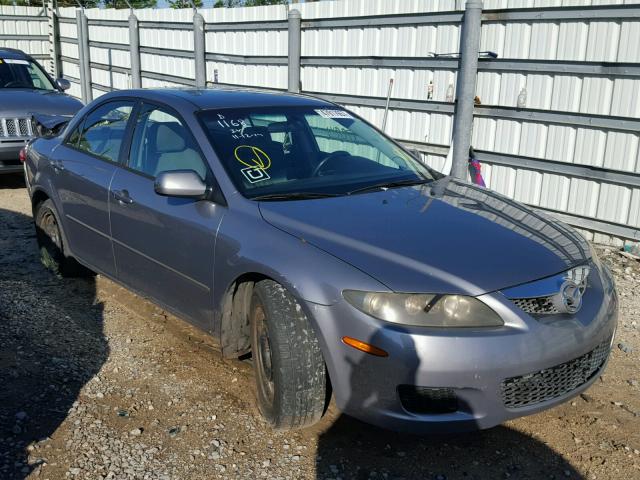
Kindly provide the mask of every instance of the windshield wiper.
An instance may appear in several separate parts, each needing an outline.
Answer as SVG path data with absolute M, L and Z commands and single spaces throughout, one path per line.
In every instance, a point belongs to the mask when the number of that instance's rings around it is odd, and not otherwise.
M 425 184 L 433 181 L 432 179 L 418 178 L 410 179 L 395 181 L 390 181 L 382 182 L 355 189 L 346 193 L 347 195 L 351 195 L 364 192 L 398 187 Z
M 310 199 L 325 198 L 342 196 L 344 194 L 331 193 L 309 192 L 292 192 L 288 193 L 276 193 L 260 195 L 251 198 L 251 200 L 265 201 L 272 200 L 293 200 Z

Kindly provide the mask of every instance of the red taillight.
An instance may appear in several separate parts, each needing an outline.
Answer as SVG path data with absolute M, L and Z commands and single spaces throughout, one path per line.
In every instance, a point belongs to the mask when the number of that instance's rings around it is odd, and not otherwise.
M 22 148 L 19 153 L 19 158 L 20 162 L 24 163 L 25 162 L 27 157 L 26 152 L 26 148 Z

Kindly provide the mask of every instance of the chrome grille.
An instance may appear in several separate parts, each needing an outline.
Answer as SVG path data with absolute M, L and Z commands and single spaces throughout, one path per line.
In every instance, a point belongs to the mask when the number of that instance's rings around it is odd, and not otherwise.
M 585 264 L 556 275 L 507 289 L 503 293 L 518 307 L 525 312 L 534 315 L 553 315 L 563 313 L 575 313 L 580 307 L 582 295 L 588 287 L 588 279 L 591 269 L 590 265 Z M 572 299 L 579 304 L 574 311 L 568 311 L 567 291 L 571 285 L 580 289 L 580 298 Z M 544 291 L 545 295 L 535 297 L 526 295 L 532 290 L 536 292 Z
M 610 351 L 610 341 L 605 341 L 587 354 L 565 363 L 527 375 L 509 378 L 503 381 L 501 387 L 501 393 L 504 404 L 507 408 L 519 408 L 529 406 L 559 397 L 576 389 L 594 377 L 604 364 Z
M 515 305 L 524 311 L 531 314 L 537 314 L 542 315 L 555 314 L 560 313 L 552 301 L 552 297 L 537 297 L 533 298 L 526 298 L 512 299 Z
M 27 118 L 2 118 L 0 121 L 0 138 L 17 137 L 28 137 L 32 136 L 31 121 Z
M 20 118 L 19 120 L 18 118 L 18 131 L 19 131 L 21 135 L 31 135 L 30 122 L 28 119 L 24 118 Z

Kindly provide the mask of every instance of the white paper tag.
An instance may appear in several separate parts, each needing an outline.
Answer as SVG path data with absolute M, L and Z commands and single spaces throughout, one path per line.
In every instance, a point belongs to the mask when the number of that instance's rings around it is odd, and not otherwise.
M 325 118 L 346 118 L 351 119 L 353 118 L 347 111 L 334 109 L 316 109 L 315 112 L 321 116 Z
M 2 59 L 5 63 L 10 64 L 14 64 L 29 65 L 29 62 L 25 60 L 19 59 Z
M 270 177 L 265 170 L 260 168 L 254 167 L 248 167 L 240 170 L 243 175 L 247 180 L 248 182 L 252 183 L 256 183 L 270 179 Z

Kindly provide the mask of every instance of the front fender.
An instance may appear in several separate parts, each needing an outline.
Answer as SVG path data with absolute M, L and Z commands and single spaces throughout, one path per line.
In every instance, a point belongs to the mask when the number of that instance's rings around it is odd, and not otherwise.
M 378 291 L 388 291 L 385 286 L 364 272 L 302 240 L 270 225 L 260 217 L 249 213 L 240 213 L 226 214 L 218 231 L 215 250 L 214 306 L 218 320 L 222 311 L 225 294 L 238 277 L 251 273 L 263 275 L 270 278 L 284 286 L 289 292 L 300 300 L 323 305 L 331 305 L 341 300 L 341 291 L 345 288 Z

